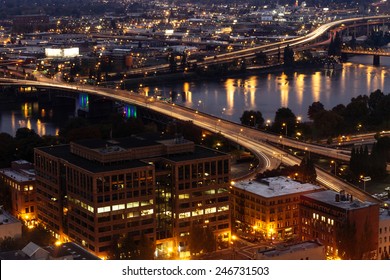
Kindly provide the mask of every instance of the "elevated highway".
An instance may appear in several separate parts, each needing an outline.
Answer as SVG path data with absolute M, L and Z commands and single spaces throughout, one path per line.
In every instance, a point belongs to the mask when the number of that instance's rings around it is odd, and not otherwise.
M 38 88 L 49 88 L 88 93 L 111 99 L 144 107 L 181 120 L 187 121 L 191 121 L 196 125 L 205 129 L 218 133 L 231 140 L 253 151 L 265 161 L 265 168 L 270 169 L 279 164 L 278 159 L 284 163 L 290 165 L 300 164 L 301 159 L 290 155 L 286 155 L 285 151 L 268 143 L 275 143 L 280 144 L 342 160 L 349 161 L 349 155 L 342 153 L 338 150 L 307 143 L 303 143 L 296 140 L 267 133 L 253 129 L 203 113 L 184 107 L 129 92 L 124 90 L 67 84 L 61 82 L 57 80 L 37 81 L 5 79 L 0 79 L 0 85 L 19 86 L 34 86 Z M 317 168 L 317 178 L 318 182 L 326 187 L 337 191 L 344 190 L 362 201 L 380 202 L 378 200 L 367 193 L 321 169 Z
M 288 45 L 295 48 L 303 48 L 301 47 L 309 48 L 318 44 L 320 44 L 315 42 L 330 30 L 333 28 L 343 25 L 351 24 L 354 26 L 362 22 L 365 22 L 370 25 L 373 24 L 383 23 L 383 21 L 390 19 L 390 15 L 377 15 L 379 16 L 359 17 L 344 19 L 324 24 L 313 31 L 304 36 L 286 40 L 279 42 L 267 44 L 260 46 L 251 47 L 241 50 L 234 51 L 227 53 L 206 57 L 202 61 L 194 60 L 189 60 L 188 63 L 196 63 L 198 67 L 203 67 L 215 64 L 225 63 L 233 61 L 237 59 L 245 59 L 254 58 L 258 53 L 262 52 L 266 54 L 272 54 L 276 53 L 280 50 L 282 50 Z M 128 74 L 132 75 L 168 71 L 169 69 L 169 64 L 162 64 L 160 65 L 140 68 L 129 71 Z M 330 40 L 326 40 L 326 42 L 330 42 Z M 382 22 L 378 21 L 382 19 Z

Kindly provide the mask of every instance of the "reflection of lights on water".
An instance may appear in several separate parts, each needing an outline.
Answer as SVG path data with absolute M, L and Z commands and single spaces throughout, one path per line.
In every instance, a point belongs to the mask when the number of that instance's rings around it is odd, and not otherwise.
M 16 120 L 14 111 L 12 111 L 11 116 L 11 126 L 13 131 L 15 131 L 16 127 L 15 128 L 16 124 Z
M 314 76 L 313 74 L 312 77 L 312 99 L 315 101 L 320 101 L 321 99 L 321 81 L 322 79 L 321 72 L 315 72 Z
M 289 84 L 288 77 L 284 72 L 280 77 L 279 83 L 281 95 L 281 107 L 288 107 L 289 95 Z
M 234 94 L 236 89 L 235 88 L 234 83 L 234 79 L 227 79 L 225 83 L 225 86 L 227 98 L 226 97 L 227 103 L 227 107 L 229 108 L 233 108 L 234 106 Z
M 31 130 L 32 128 L 30 118 L 29 120 L 28 118 L 26 127 Z
M 255 107 L 256 106 L 255 101 L 256 92 L 258 80 L 256 76 L 251 76 L 248 80 L 249 91 L 250 95 L 250 105 L 251 107 Z
M 298 74 L 296 77 L 295 84 L 295 88 L 297 99 L 297 103 L 302 106 L 303 102 L 304 88 L 304 82 L 306 75 L 304 74 Z

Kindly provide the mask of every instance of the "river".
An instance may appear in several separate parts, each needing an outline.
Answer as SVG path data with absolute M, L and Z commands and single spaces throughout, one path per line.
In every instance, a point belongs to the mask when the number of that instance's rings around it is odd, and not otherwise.
M 306 120 L 308 107 L 317 100 L 323 103 L 326 109 L 330 109 L 339 104 L 346 104 L 350 102 L 351 98 L 360 95 L 368 94 L 378 89 L 387 94 L 390 89 L 390 58 L 381 57 L 381 66 L 377 67 L 372 66 L 372 56 L 360 56 L 351 58 L 348 62 L 343 64 L 343 68 L 335 71 L 320 70 L 301 70 L 290 73 L 255 74 L 237 78 L 230 78 L 214 80 L 187 82 L 180 81 L 174 84 L 158 86 L 151 88 L 142 88 L 146 93 L 158 92 L 168 98 L 171 92 L 178 92 L 174 102 L 201 111 L 236 122 L 238 122 L 244 110 L 259 110 L 265 119 L 273 120 L 277 109 L 288 106 L 296 116 L 300 116 L 302 120 Z M 40 135 L 56 135 L 65 119 L 72 115 L 70 111 L 57 112 L 49 108 L 41 108 L 37 102 L 26 102 L 11 107 L 7 105 L 0 105 L 0 132 L 5 132 L 14 135 L 17 129 L 21 127 L 27 127 L 33 129 Z

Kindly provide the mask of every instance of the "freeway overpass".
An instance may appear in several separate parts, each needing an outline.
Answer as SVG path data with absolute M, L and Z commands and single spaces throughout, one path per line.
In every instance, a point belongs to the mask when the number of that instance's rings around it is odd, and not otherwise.
M 313 144 L 303 143 L 293 139 L 282 137 L 246 127 L 220 118 L 171 103 L 155 100 L 157 99 L 136 94 L 123 90 L 107 88 L 102 88 L 91 86 L 66 84 L 57 80 L 37 81 L 4 79 L 0 79 L 0 85 L 34 86 L 38 88 L 50 88 L 81 92 L 97 95 L 119 101 L 145 107 L 160 113 L 185 121 L 191 121 L 196 125 L 203 128 L 217 133 L 221 133 L 224 137 L 236 142 L 250 150 L 263 159 L 268 169 L 275 167 L 275 161 L 280 155 L 280 161 L 286 164 L 291 165 L 299 164 L 301 160 L 291 155 L 285 156 L 285 151 L 268 143 L 268 142 L 281 144 L 343 160 L 348 160 L 349 156 L 340 152 L 339 150 L 328 148 Z M 336 191 L 344 190 L 360 200 L 364 201 L 379 202 L 378 200 L 367 193 L 323 170 L 317 168 L 317 179 L 319 183 L 327 187 Z
M 344 19 L 324 24 L 313 31 L 304 36 L 286 40 L 279 42 L 267 44 L 261 46 L 257 46 L 218 55 L 206 57 L 201 61 L 195 60 L 190 60 L 187 62 L 191 64 L 196 63 L 198 67 L 203 67 L 215 64 L 230 62 L 237 59 L 245 59 L 254 58 L 258 53 L 262 52 L 266 54 L 273 54 L 283 49 L 288 45 L 295 48 L 302 47 L 311 47 L 315 45 L 316 40 L 333 28 L 343 25 L 351 24 L 355 25 L 360 22 L 367 22 L 367 24 L 378 24 L 378 20 L 386 20 L 390 19 L 390 15 L 381 15 L 377 16 L 359 17 Z M 169 70 L 169 64 L 162 64 L 160 65 L 140 68 L 129 71 L 127 74 L 132 75 L 150 73 L 160 72 Z M 327 40 L 328 43 L 330 40 Z

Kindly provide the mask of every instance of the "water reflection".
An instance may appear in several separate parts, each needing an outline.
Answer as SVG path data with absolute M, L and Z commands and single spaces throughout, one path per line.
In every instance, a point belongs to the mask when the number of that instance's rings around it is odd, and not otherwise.
M 232 121 L 239 122 L 244 110 L 259 110 L 265 119 L 274 120 L 275 112 L 281 107 L 289 107 L 298 116 L 302 116 L 303 121 L 307 119 L 307 111 L 309 106 L 316 101 L 323 103 L 326 109 L 330 109 L 339 104 L 348 104 L 353 97 L 370 93 L 378 89 L 387 94 L 390 90 L 390 79 L 387 79 L 390 67 L 390 58 L 381 58 L 381 67 L 372 67 L 372 57 L 353 57 L 349 63 L 344 63 L 342 69 L 333 71 L 315 70 L 298 71 L 293 73 L 264 73 L 237 78 L 229 78 L 221 80 L 215 80 L 188 82 L 179 82 L 168 85 L 159 85 L 158 89 L 140 85 L 139 89 L 143 90 L 147 95 L 160 94 L 168 98 L 172 92 L 177 92 L 174 102 L 194 109 L 203 111 L 218 117 L 222 116 Z M 54 135 L 58 134 L 58 126 L 51 123 L 55 115 L 61 115 L 60 119 L 64 120 L 64 112 L 60 112 L 58 108 L 54 111 L 50 108 L 40 108 L 37 103 L 24 102 L 16 107 L 11 109 L 0 105 L 0 130 L 12 134 L 21 126 L 29 126 L 40 134 L 49 134 Z
M 289 106 L 288 102 L 289 94 L 289 86 L 290 88 L 288 77 L 285 73 L 282 73 L 281 76 L 277 77 L 277 79 L 280 91 L 281 97 L 280 107 L 287 107 Z
M 306 120 L 308 107 L 317 100 L 323 103 L 326 109 L 330 109 L 339 104 L 348 104 L 353 96 L 368 95 L 377 89 L 387 92 L 390 87 L 390 81 L 386 80 L 390 66 L 390 58 L 381 58 L 382 67 L 372 67 L 372 58 L 358 57 L 351 59 L 352 62 L 344 63 L 342 69 L 329 71 L 321 70 L 314 70 L 298 71 L 294 73 L 259 74 L 240 78 L 229 78 L 222 81 L 192 82 L 190 89 L 194 100 L 202 100 L 203 108 L 206 112 L 219 117 L 222 108 L 226 108 L 225 117 L 233 121 L 238 122 L 244 110 L 257 110 L 261 111 L 265 119 L 273 119 L 277 110 L 281 107 L 289 107 L 297 115 L 302 116 L 302 120 Z M 196 109 L 196 102 L 192 103 L 182 101 L 182 105 Z M 183 82 L 169 87 L 178 88 L 183 87 Z M 212 97 L 209 93 L 213 93 Z
M 225 81 L 226 99 L 227 100 L 226 105 L 229 109 L 230 108 L 234 107 L 234 97 L 236 89 L 237 84 L 235 79 L 228 79 Z
M 19 128 L 25 128 L 33 129 L 37 134 L 41 136 L 46 135 L 58 135 L 59 131 L 58 127 L 52 123 L 53 121 L 53 110 L 50 108 L 40 108 L 40 107 L 38 102 L 25 102 L 18 104 L 3 104 L 0 108 L 0 132 L 5 132 L 14 135 Z M 62 111 L 58 109 L 58 113 L 62 115 L 60 117 L 65 123 L 66 119 Z M 68 114 L 66 112 L 66 117 Z

